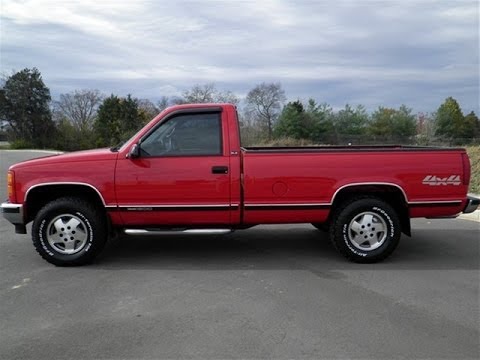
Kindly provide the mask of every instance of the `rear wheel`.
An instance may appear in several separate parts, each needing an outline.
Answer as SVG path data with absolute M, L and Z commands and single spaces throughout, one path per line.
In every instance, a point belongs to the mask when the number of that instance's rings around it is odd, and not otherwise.
M 353 200 L 345 204 L 338 209 L 330 231 L 331 241 L 339 252 L 350 260 L 355 262 L 364 263 L 371 263 L 381 261 L 390 255 L 395 249 L 399 242 L 401 234 L 400 222 L 397 214 L 391 206 L 378 198 L 366 197 L 361 197 Z
M 90 262 L 100 253 L 104 246 L 107 238 L 105 216 L 98 211 L 94 206 L 78 198 L 61 198 L 53 201 L 44 206 L 38 213 L 33 223 L 32 232 L 32 239 L 37 252 L 47 261 L 55 265 L 62 266 L 73 266 L 86 264 Z

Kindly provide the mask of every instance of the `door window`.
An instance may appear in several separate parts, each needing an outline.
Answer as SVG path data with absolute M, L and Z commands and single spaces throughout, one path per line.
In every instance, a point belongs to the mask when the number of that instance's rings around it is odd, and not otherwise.
M 185 114 L 176 116 L 164 122 L 144 139 L 141 143 L 141 154 L 146 157 L 159 156 L 203 156 L 222 155 L 221 126 L 221 122 L 220 113 L 203 113 L 199 114 Z

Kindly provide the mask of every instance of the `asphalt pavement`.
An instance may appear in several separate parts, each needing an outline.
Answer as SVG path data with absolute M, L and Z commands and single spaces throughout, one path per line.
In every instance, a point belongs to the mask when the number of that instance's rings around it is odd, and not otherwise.
M 335 253 L 324 234 L 309 225 L 262 226 L 221 236 L 195 236 L 119 238 L 112 242 L 93 265 L 75 268 L 57 268 L 47 263 L 36 254 L 29 235 L 16 235 L 12 226 L 2 218 L 0 222 L 0 359 L 176 359 L 285 358 L 396 359 L 415 358 L 480 359 L 480 311 L 479 298 L 480 276 L 480 223 L 463 219 L 435 220 L 417 219 L 413 221 L 413 237 L 403 237 L 394 255 L 383 263 L 368 265 L 351 264 Z M 0 151 L 0 198 L 6 198 L 5 172 L 10 163 L 46 154 L 24 151 Z

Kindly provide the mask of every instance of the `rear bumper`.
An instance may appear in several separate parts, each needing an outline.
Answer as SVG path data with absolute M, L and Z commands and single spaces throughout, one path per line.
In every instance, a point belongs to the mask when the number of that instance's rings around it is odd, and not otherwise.
M 480 198 L 478 198 L 474 196 L 468 195 L 467 198 L 467 202 L 463 211 L 463 213 L 471 213 L 473 212 L 479 207 L 480 203 Z
M 24 225 L 24 216 L 23 205 L 21 204 L 15 204 L 7 202 L 1 204 L 1 211 L 3 215 L 4 218 L 10 222 L 15 225 Z

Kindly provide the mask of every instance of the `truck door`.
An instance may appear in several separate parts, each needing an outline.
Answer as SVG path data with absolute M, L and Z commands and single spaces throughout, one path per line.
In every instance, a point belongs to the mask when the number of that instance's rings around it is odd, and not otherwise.
M 170 114 L 142 138 L 138 144 L 139 156 L 135 158 L 124 158 L 117 161 L 115 184 L 118 206 L 124 225 L 157 226 L 229 224 L 231 209 L 239 206 L 231 204 L 230 158 L 228 139 L 228 129 L 223 125 L 221 108 L 200 108 L 198 109 L 184 109 Z

